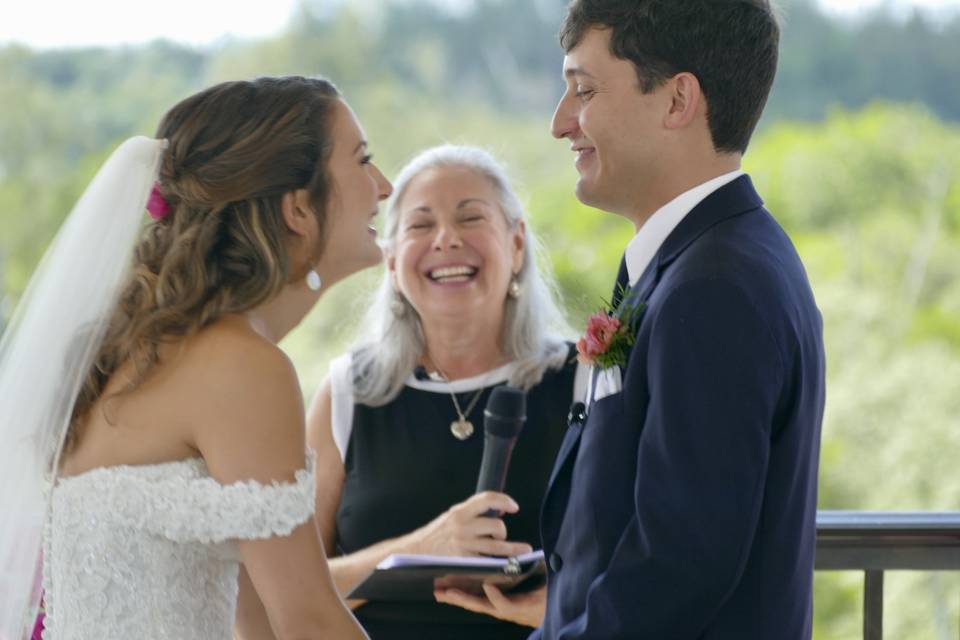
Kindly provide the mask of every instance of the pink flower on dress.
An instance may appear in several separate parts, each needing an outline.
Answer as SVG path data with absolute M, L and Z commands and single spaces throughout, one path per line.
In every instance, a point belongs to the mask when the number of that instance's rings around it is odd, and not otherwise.
M 585 334 L 577 343 L 578 360 L 585 365 L 595 365 L 598 357 L 604 355 L 609 349 L 615 337 L 621 329 L 622 325 L 620 320 L 611 316 L 604 312 L 598 312 L 589 317 Z

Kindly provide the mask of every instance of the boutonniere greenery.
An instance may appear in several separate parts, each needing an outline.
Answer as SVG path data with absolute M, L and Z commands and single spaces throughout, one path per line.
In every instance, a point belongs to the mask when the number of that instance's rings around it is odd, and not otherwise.
M 645 306 L 643 302 L 629 304 L 630 287 L 621 288 L 620 304 L 616 306 L 604 301 L 602 308 L 589 317 L 585 333 L 577 343 L 578 360 L 582 363 L 602 370 L 616 366 L 625 367 L 632 347 L 635 341 L 636 322 Z

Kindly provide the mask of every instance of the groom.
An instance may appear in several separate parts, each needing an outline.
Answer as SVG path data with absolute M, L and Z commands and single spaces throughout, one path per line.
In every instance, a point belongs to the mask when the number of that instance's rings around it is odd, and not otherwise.
M 569 139 L 579 173 L 576 194 L 583 203 L 630 219 L 638 231 L 626 248 L 621 274 L 631 285 L 618 314 L 637 318 L 630 328 L 636 339 L 617 366 L 595 368 L 585 419 L 572 421 L 543 504 L 542 535 L 549 568 L 545 621 L 536 639 L 717 639 L 796 640 L 810 638 L 819 438 L 824 402 L 824 360 L 821 320 L 802 263 L 786 234 L 767 210 L 739 165 L 774 80 L 780 31 L 767 0 L 574 0 L 561 31 L 567 87 L 553 118 L 553 136 Z
M 545 619 L 532 640 L 810 640 L 818 455 L 825 392 L 822 324 L 803 266 L 791 243 L 739 167 L 776 73 L 779 28 L 767 0 L 573 0 L 561 32 L 567 88 L 553 119 L 553 135 L 570 141 L 580 176 L 575 192 L 583 203 L 630 219 L 638 231 L 625 250 L 618 284 L 631 286 L 615 314 L 628 328 L 634 344 L 586 353 L 595 361 L 586 411 L 574 410 L 544 501 L 540 528 L 549 569 Z M 486 600 L 461 595 L 444 601 L 514 620 L 539 620 L 543 600 L 529 594 L 508 598 L 488 587 Z

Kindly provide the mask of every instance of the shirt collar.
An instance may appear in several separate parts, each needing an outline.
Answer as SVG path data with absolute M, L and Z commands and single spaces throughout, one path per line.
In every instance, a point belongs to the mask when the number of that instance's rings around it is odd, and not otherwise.
M 448 382 L 439 376 L 432 376 L 427 380 L 418 379 L 414 374 L 410 375 L 405 384 L 410 387 L 421 390 L 446 394 L 451 392 L 458 393 L 475 390 L 495 385 L 509 380 L 517 365 L 516 361 L 512 361 L 494 369 L 477 375 Z
M 641 227 L 625 248 L 625 258 L 630 285 L 634 286 L 665 240 L 690 211 L 713 192 L 744 174 L 740 169 L 716 177 L 681 194 L 656 211 Z

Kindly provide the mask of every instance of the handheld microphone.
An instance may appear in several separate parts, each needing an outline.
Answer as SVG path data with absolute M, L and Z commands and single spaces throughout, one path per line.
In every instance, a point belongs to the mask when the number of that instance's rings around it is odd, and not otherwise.
M 526 393 L 518 388 L 504 385 L 494 388 L 484 411 L 484 421 L 485 439 L 483 456 L 477 484 L 476 492 L 491 491 L 502 492 L 505 485 L 510 458 L 518 436 L 526 419 Z M 482 515 L 489 517 L 499 517 L 502 513 L 491 510 Z

